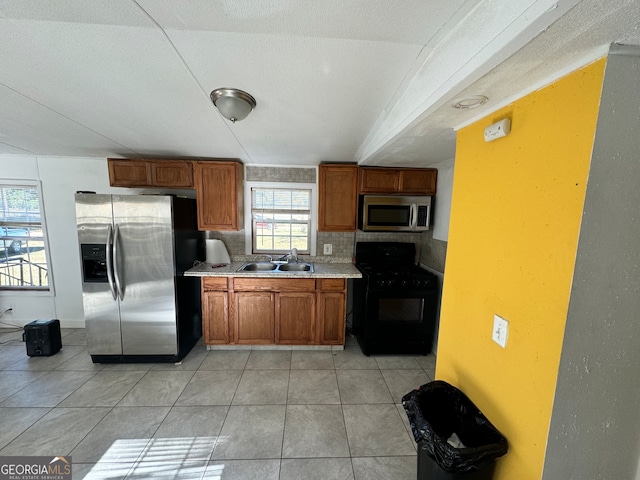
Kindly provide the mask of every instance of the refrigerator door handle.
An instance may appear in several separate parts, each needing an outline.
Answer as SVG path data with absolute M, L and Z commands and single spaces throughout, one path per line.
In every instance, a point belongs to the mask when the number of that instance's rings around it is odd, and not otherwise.
M 113 244 L 113 268 L 115 279 L 115 283 L 118 295 L 122 302 L 124 295 L 124 291 L 120 276 L 118 269 L 118 253 L 119 249 L 118 246 L 120 234 L 119 226 L 116 223 Z
M 114 279 L 112 267 L 112 242 L 113 230 L 111 225 L 108 226 L 106 245 L 106 260 L 107 278 L 112 296 L 114 300 L 117 300 L 117 296 L 116 289 L 114 283 Z

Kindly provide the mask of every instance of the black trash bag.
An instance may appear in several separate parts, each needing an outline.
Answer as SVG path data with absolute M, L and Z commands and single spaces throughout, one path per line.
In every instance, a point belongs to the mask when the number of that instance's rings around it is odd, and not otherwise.
M 409 419 L 414 438 L 432 459 L 445 471 L 451 473 L 468 473 L 480 470 L 488 466 L 507 452 L 508 446 L 506 438 L 497 430 L 465 394 L 455 387 L 443 381 L 433 381 L 405 395 L 402 399 L 402 403 Z

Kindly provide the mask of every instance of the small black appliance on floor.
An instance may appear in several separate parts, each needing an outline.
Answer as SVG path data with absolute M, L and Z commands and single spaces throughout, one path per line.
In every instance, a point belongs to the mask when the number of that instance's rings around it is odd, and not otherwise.
M 27 355 L 31 357 L 34 356 L 52 356 L 62 348 L 61 339 L 60 323 L 58 319 L 50 320 L 36 320 L 24 326 L 23 340 L 26 342 Z

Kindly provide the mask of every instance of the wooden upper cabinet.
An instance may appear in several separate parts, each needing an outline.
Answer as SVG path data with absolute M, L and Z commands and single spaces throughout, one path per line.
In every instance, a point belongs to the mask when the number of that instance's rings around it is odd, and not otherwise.
M 198 209 L 198 226 L 200 230 L 240 230 L 243 226 L 243 173 L 242 164 L 237 162 L 195 162 L 195 185 Z
M 398 192 L 399 178 L 397 174 L 397 169 L 375 168 L 360 168 L 359 173 L 359 193 L 363 194 L 370 193 L 388 193 L 392 194 Z
M 149 162 L 143 161 L 108 159 L 108 165 L 110 185 L 118 187 L 140 187 L 151 186 L 151 168 Z
M 156 162 L 151 162 L 151 181 L 153 186 L 177 188 L 193 188 L 194 184 L 193 179 L 193 167 L 192 162 L 184 161 L 158 161 Z
M 108 159 L 109 177 L 111 186 L 125 187 L 155 187 L 178 188 L 193 188 L 193 169 L 192 162 L 188 161 L 158 160 L 132 160 Z
M 408 169 L 408 170 L 399 170 L 399 192 L 403 193 L 421 195 L 435 195 L 436 191 L 437 169 Z
M 358 194 L 400 194 L 423 195 L 435 195 L 436 191 L 437 169 L 394 168 L 372 167 L 360 167 L 359 172 Z
M 357 165 L 321 164 L 319 168 L 319 199 L 318 222 L 318 231 L 324 231 L 347 232 L 356 231 L 357 225 L 357 187 L 358 169 Z

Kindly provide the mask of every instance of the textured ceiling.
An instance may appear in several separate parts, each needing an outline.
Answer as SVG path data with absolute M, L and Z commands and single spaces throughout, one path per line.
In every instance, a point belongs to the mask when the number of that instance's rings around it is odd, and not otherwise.
M 323 161 L 356 161 L 362 164 L 432 166 L 454 158 L 455 128 L 605 53 L 610 42 L 640 45 L 640 11 L 636 0 L 537 0 L 449 0 L 393 0 L 325 1 L 275 0 L 270 2 L 193 0 L 111 0 L 107 2 L 3 0 L 0 9 L 0 154 L 148 157 L 210 157 L 239 158 L 249 164 L 286 165 L 316 165 Z M 248 91 L 257 99 L 257 107 L 246 119 L 233 124 L 221 117 L 208 98 L 212 89 L 231 86 Z M 469 94 L 485 94 L 491 101 L 476 110 L 459 111 L 450 107 L 452 99 Z

